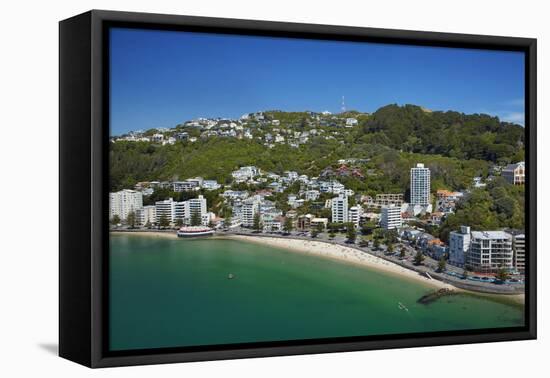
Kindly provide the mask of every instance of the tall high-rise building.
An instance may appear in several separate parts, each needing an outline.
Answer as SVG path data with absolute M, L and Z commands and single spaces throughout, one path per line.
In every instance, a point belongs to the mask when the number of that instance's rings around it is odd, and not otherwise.
M 401 208 L 392 204 L 390 205 L 386 205 L 381 208 L 381 224 L 382 228 L 388 230 L 400 228 L 402 225 L 402 221 Z
M 118 192 L 110 193 L 110 199 L 109 203 L 110 207 L 110 218 L 116 215 L 122 220 L 125 220 L 130 212 L 136 212 L 143 207 L 143 197 L 141 192 L 133 190 L 124 189 Z
M 344 194 L 340 194 L 339 196 L 332 199 L 332 222 L 337 223 L 344 223 L 348 222 L 348 197 Z
M 418 205 L 425 206 L 430 204 L 430 169 L 424 167 L 424 164 L 418 163 L 415 167 L 410 169 L 410 203 L 413 205 Z

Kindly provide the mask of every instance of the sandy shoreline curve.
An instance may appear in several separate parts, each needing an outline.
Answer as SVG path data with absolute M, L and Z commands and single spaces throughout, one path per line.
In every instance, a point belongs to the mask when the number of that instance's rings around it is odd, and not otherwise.
M 226 234 L 221 235 L 215 235 L 213 239 L 227 239 L 240 240 L 248 242 L 270 246 L 304 254 L 328 258 L 342 262 L 358 265 L 392 274 L 399 278 L 408 279 L 424 285 L 433 289 L 439 289 L 443 288 L 450 289 L 456 292 L 468 293 L 476 296 L 499 297 L 505 297 L 512 302 L 520 304 L 525 304 L 525 294 L 503 295 L 481 293 L 463 289 L 436 279 L 431 279 L 419 273 L 388 261 L 368 253 L 349 247 L 320 241 L 262 236 Z M 177 239 L 176 233 L 172 231 L 116 231 L 111 234 L 144 236 L 151 237 L 173 239 Z
M 270 246 L 307 254 L 314 255 L 363 266 L 393 274 L 400 277 L 407 278 L 420 282 L 435 289 L 446 288 L 458 291 L 464 290 L 434 279 L 430 279 L 418 273 L 387 261 L 383 259 L 356 249 L 339 245 L 317 241 L 285 238 L 262 237 L 243 235 L 224 235 L 225 238 L 241 240 Z

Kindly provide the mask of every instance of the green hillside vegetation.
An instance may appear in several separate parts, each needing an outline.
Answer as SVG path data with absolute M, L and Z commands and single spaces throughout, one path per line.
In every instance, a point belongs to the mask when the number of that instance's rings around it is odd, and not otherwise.
M 326 115 L 298 112 L 266 111 L 264 121 L 251 119 L 244 125 L 253 132 L 253 139 L 240 139 L 233 137 L 200 137 L 201 129 L 177 125 L 175 132 L 185 131 L 198 138 L 196 142 L 180 142 L 164 145 L 146 142 L 119 141 L 110 144 L 110 186 L 112 191 L 133 187 L 139 181 L 162 180 L 183 180 L 190 177 L 200 176 L 206 179 L 214 179 L 227 186 L 231 181 L 231 172 L 241 166 L 254 165 L 264 170 L 280 174 L 287 170 L 293 170 L 311 177 L 317 176 L 328 167 L 337 168 L 339 159 L 356 158 L 369 160 L 354 165 L 364 177 L 332 177 L 357 193 L 373 195 L 380 193 L 403 193 L 408 198 L 410 168 L 420 161 L 431 170 L 432 192 L 438 189 L 463 190 L 470 188 L 474 176 L 487 177 L 491 166 L 524 160 L 524 128 L 518 125 L 500 122 L 498 118 L 480 114 L 468 115 L 451 111 L 430 111 L 414 105 L 388 105 L 371 114 L 350 111 L 340 114 Z M 475 190 L 458 206 L 456 214 L 449 216 L 439 230 L 440 236 L 446 241 L 449 232 L 464 224 L 471 225 L 473 229 L 492 229 L 504 227 L 523 228 L 524 216 L 524 188 L 511 186 L 497 178 L 484 189 Z M 265 147 L 263 138 L 265 134 L 279 132 L 288 138 L 297 131 L 310 131 L 316 129 L 317 135 L 311 134 L 308 141 L 296 147 L 277 142 L 272 148 Z M 345 128 L 345 118 L 355 117 L 359 124 L 350 128 Z M 275 200 L 282 204 L 286 201 L 280 194 Z M 281 125 L 273 126 L 272 120 L 278 120 Z M 145 134 L 152 135 L 157 130 L 151 129 Z M 212 199 L 214 209 L 220 205 Z M 172 194 L 181 197 L 187 194 Z
M 525 190 L 524 186 L 516 186 L 508 184 L 500 177 L 498 177 L 488 184 L 487 189 L 475 189 L 466 200 L 458 203 L 456 213 L 448 216 L 439 229 L 439 233 L 442 240 L 448 242 L 448 236 L 450 232 L 458 229 L 462 225 L 468 225 L 474 230 L 491 230 L 505 228 L 523 229 L 525 224 Z

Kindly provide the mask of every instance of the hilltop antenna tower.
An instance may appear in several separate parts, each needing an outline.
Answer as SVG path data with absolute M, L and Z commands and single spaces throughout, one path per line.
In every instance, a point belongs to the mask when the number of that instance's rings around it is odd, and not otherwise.
M 343 95 L 342 98 L 342 104 L 341 108 L 342 112 L 345 112 L 346 110 L 345 103 L 345 99 Z

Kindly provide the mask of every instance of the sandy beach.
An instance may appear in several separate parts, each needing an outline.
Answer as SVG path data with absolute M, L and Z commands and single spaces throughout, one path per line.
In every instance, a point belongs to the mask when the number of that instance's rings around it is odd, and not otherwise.
M 435 289 L 445 288 L 476 295 L 494 297 L 495 294 L 485 294 L 462 289 L 447 283 L 434 279 L 430 279 L 412 270 L 405 268 L 376 256 L 349 247 L 318 241 L 287 238 L 281 238 L 257 236 L 224 234 L 216 237 L 225 238 L 262 244 L 284 249 L 300 253 L 314 255 L 349 263 L 361 265 L 366 267 L 383 271 L 390 274 L 395 274 L 402 278 L 413 280 Z M 160 238 L 177 239 L 176 231 L 165 231 L 151 230 L 149 231 L 118 231 L 112 232 L 112 234 L 145 236 L 149 237 Z M 505 297 L 509 301 L 521 304 L 525 303 L 525 294 L 513 294 L 515 295 L 495 295 L 501 297 Z
M 398 275 L 401 277 L 415 280 L 437 289 L 446 288 L 461 291 L 463 290 L 449 284 L 423 276 L 418 273 L 387 261 L 381 258 L 356 250 L 358 249 L 323 242 L 285 238 L 259 237 L 240 235 L 227 235 L 228 238 L 263 244 L 307 254 L 315 255 L 360 265 Z

